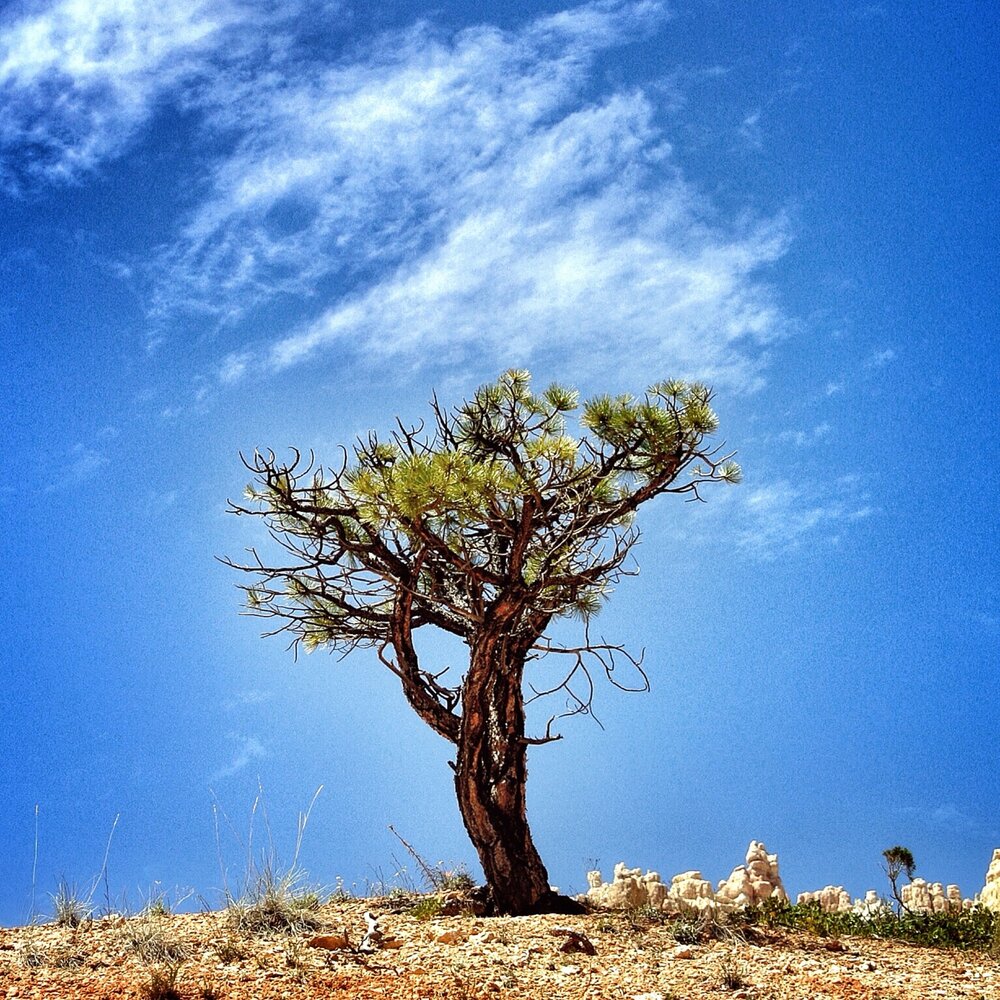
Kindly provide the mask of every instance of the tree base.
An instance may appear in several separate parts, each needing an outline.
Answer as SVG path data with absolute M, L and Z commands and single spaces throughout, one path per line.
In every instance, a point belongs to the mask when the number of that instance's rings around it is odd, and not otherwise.
M 470 894 L 483 909 L 483 915 L 491 917 L 496 916 L 522 916 L 547 914 L 580 915 L 589 912 L 587 906 L 574 898 L 553 892 L 547 893 L 535 905 L 520 913 L 510 913 L 496 905 L 493 894 L 488 886 L 480 886 L 473 890 Z

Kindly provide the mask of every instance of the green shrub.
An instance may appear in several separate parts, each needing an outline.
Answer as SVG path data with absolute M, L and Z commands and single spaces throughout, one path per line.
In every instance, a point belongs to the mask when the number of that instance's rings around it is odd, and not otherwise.
M 443 905 L 441 898 L 435 895 L 429 895 L 422 898 L 407 911 L 408 915 L 420 920 L 425 921 L 430 920 L 440 915 L 442 911 Z
M 303 884 L 304 873 L 294 868 L 280 873 L 271 864 L 267 864 L 258 869 L 240 899 L 231 901 L 229 908 L 238 930 L 251 933 L 280 932 L 295 934 L 315 930 L 322 924 L 318 914 L 322 900 L 314 889 Z
M 93 909 L 90 903 L 90 897 L 84 897 L 75 885 L 68 883 L 65 879 L 61 879 L 58 885 L 57 892 L 51 895 L 55 923 L 60 926 L 75 928 L 93 915 Z
M 182 1000 L 177 988 L 177 981 L 179 970 L 179 964 L 170 964 L 164 966 L 151 969 L 149 982 L 143 986 L 140 993 L 144 1000 Z
M 822 937 L 851 936 L 899 940 L 918 945 L 938 948 L 989 949 L 996 935 L 1000 917 L 983 907 L 949 913 L 926 914 L 905 912 L 898 915 L 888 910 L 871 918 L 852 912 L 824 912 L 816 902 L 798 905 L 765 905 L 757 909 L 760 921 L 767 926 L 803 931 Z

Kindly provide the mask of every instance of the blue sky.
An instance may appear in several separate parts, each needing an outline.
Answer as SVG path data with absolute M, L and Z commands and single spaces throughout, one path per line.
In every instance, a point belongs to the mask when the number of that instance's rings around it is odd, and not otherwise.
M 6 4 L 0 11 L 0 425 L 4 638 L 0 663 L 0 923 L 28 917 L 38 805 L 37 901 L 43 910 L 60 876 L 88 886 L 119 814 L 108 867 L 110 894 L 137 902 L 156 887 L 218 898 L 224 864 L 236 879 L 245 855 L 224 822 L 217 850 L 212 802 L 245 832 L 260 782 L 280 851 L 291 855 L 297 814 L 322 784 L 300 859 L 318 882 L 358 884 L 393 875 L 400 852 L 390 822 L 431 860 L 474 863 L 453 799 L 446 744 L 424 728 L 372 656 L 293 658 L 240 611 L 233 573 L 215 560 L 257 542 L 256 526 L 223 514 L 246 483 L 239 450 L 296 445 L 329 461 L 357 434 L 424 413 L 432 391 L 455 403 L 512 364 L 591 392 L 636 391 L 665 376 L 701 377 L 715 386 L 725 439 L 738 450 L 747 478 L 701 506 L 661 501 L 641 513 L 640 576 L 623 584 L 599 619 L 603 635 L 646 651 L 652 693 L 597 692 L 603 730 L 584 718 L 565 724 L 565 740 L 532 753 L 528 815 L 555 885 L 579 891 L 594 860 L 725 877 L 755 837 L 779 853 L 788 889 L 881 887 L 880 850 L 900 842 L 915 853 L 919 874 L 976 892 L 1000 837 L 997 327 L 998 16 L 994 4 L 617 2 L 356 5 L 318 0 L 68 0 Z

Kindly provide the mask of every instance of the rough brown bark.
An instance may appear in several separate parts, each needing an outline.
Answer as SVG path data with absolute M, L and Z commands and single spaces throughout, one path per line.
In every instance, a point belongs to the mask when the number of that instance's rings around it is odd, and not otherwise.
M 550 909 L 553 898 L 544 865 L 532 839 L 526 817 L 526 787 L 527 769 L 522 678 L 527 647 L 504 634 L 503 626 L 493 626 L 473 646 L 462 694 L 462 717 L 455 769 L 457 798 L 465 825 L 479 856 L 496 911 L 505 914 L 525 914 Z

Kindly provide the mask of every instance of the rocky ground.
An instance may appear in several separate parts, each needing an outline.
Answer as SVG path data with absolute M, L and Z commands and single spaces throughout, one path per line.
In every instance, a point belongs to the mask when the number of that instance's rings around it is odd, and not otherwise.
M 730 935 L 701 944 L 677 944 L 674 924 L 616 911 L 573 917 L 486 918 L 463 915 L 421 918 L 400 910 L 399 901 L 341 899 L 317 910 L 321 927 L 298 934 L 254 932 L 236 927 L 231 911 L 178 915 L 148 913 L 86 921 L 74 929 L 46 925 L 0 930 L 0 1000 L 144 997 L 150 1000 L 267 1000 L 329 997 L 472 1000 L 502 998 L 657 1000 L 733 997 L 748 1000 L 795 1000 L 838 996 L 855 1000 L 1000 1000 L 1000 961 L 982 952 L 941 951 L 866 939 L 825 939 L 803 934 L 754 930 L 752 941 Z M 366 909 L 379 916 L 384 946 L 366 954 L 354 950 L 364 937 Z M 309 946 L 320 935 L 327 947 Z

